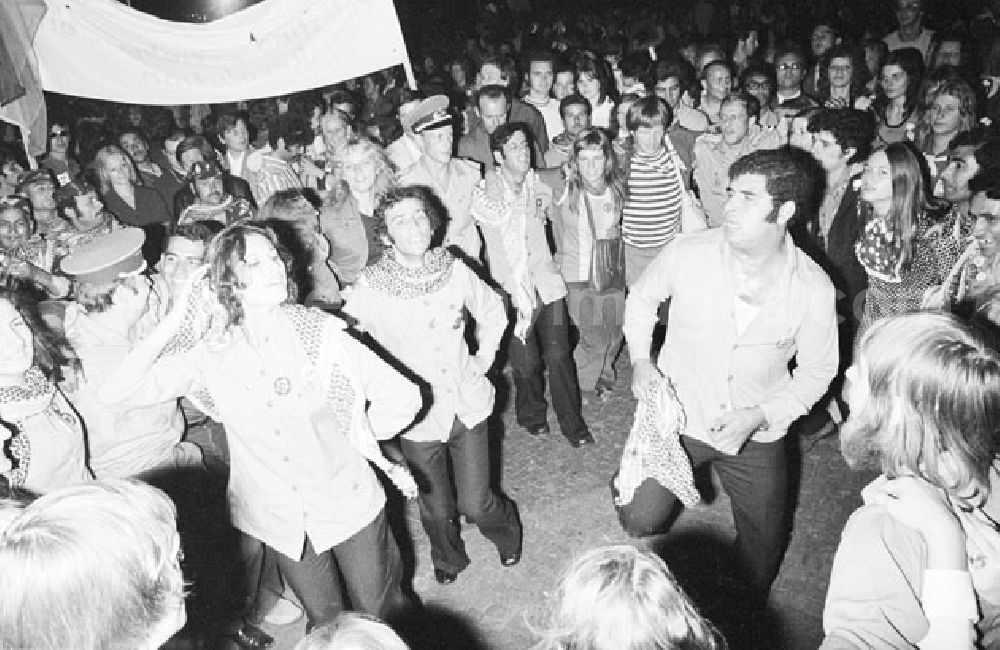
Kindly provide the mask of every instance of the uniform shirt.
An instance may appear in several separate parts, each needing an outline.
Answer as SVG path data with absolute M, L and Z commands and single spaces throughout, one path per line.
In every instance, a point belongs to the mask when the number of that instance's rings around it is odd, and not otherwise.
M 693 175 L 710 227 L 716 227 L 722 224 L 729 180 L 729 167 L 742 156 L 761 149 L 774 149 L 781 145 L 777 131 L 751 127 L 750 132 L 737 144 L 729 145 L 723 141 L 721 134 L 702 134 L 694 143 L 694 166 Z
M 81 360 L 83 378 L 68 396 L 87 424 L 91 468 L 99 479 L 129 477 L 171 462 L 175 445 L 181 441 L 186 425 L 176 399 L 167 399 L 139 406 L 104 403 L 98 396 L 101 385 L 118 367 L 133 347 L 133 342 L 121 327 L 109 326 L 109 319 L 116 318 L 117 308 L 98 314 L 86 314 L 75 302 L 67 305 L 65 325 L 67 337 Z
M 883 40 L 890 52 L 905 48 L 913 48 L 918 49 L 926 62 L 934 33 L 934 31 L 923 27 L 916 40 L 910 41 L 903 41 L 900 36 L 899 30 L 896 30 L 887 35 Z
M 494 388 L 484 375 L 492 364 L 507 324 L 507 317 L 501 297 L 459 259 L 452 259 L 445 282 L 420 295 L 411 295 L 388 289 L 383 282 L 370 280 L 384 267 L 400 267 L 389 253 L 379 264 L 363 270 L 344 310 L 359 321 L 359 327 L 367 331 L 410 369 L 431 385 L 433 400 L 427 415 L 403 436 L 415 442 L 447 441 L 456 417 L 469 429 L 486 419 L 492 410 L 494 399 Z M 471 357 L 464 337 L 465 329 L 464 308 L 475 319 L 478 354 Z
M 477 162 L 452 158 L 448 163 L 444 183 L 440 185 L 430 173 L 422 159 L 400 173 L 400 185 L 423 185 L 432 189 L 448 210 L 447 230 L 444 242 L 445 246 L 457 245 L 472 259 L 478 259 L 481 252 L 481 238 L 470 213 L 473 188 L 482 180 L 482 168 Z
M 384 493 L 370 465 L 350 440 L 355 435 L 372 435 L 382 439 L 392 437 L 410 423 L 422 403 L 418 388 L 341 328 L 342 322 L 328 315 L 315 333 L 332 352 L 331 363 L 310 361 L 292 322 L 281 308 L 268 317 L 265 336 L 255 341 L 241 327 L 231 327 L 229 340 L 219 344 L 200 343 L 187 352 L 161 358 L 127 397 L 132 401 L 155 401 L 192 393 L 197 386 L 207 389 L 221 422 L 225 425 L 230 447 L 231 470 L 228 495 L 233 525 L 292 559 L 300 559 L 306 536 L 319 554 L 355 535 L 377 517 L 385 502 Z M 335 366 L 340 369 L 329 383 L 321 375 Z
M 632 360 L 648 358 L 658 305 L 670 297 L 671 303 L 666 338 L 656 364 L 665 376 L 671 377 L 687 417 L 687 435 L 714 447 L 709 423 L 726 411 L 759 406 L 765 413 L 767 425 L 750 438 L 758 442 L 772 442 L 783 437 L 790 423 L 808 411 L 826 391 L 838 368 L 838 343 L 834 288 L 822 269 L 785 237 L 786 257 L 778 282 L 740 334 L 733 312 L 737 291 L 733 279 L 733 261 L 722 229 L 711 229 L 679 237 L 664 249 L 632 287 L 626 303 L 623 328 Z M 792 356 L 798 363 L 793 375 L 787 368 Z

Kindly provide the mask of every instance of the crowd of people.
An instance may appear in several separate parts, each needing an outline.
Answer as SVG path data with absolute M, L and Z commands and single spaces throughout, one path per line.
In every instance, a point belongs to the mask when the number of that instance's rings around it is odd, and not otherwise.
M 970 20 L 928 30 L 920 0 L 894 0 L 895 29 L 880 32 L 841 9 L 798 26 L 751 2 L 722 17 L 693 2 L 692 31 L 655 9 L 636 25 L 614 10 L 534 22 L 489 5 L 461 52 L 422 51 L 415 90 L 397 69 L 294 95 L 224 106 L 126 107 L 75 98 L 49 96 L 48 152 L 32 165 L 11 141 L 0 146 L 0 469 L 0 648 L 158 647 L 185 623 L 174 506 L 153 485 L 180 472 L 207 472 L 228 480 L 227 500 L 245 568 L 246 608 L 234 640 L 243 648 L 266 648 L 274 641 L 262 627 L 294 598 L 313 630 L 300 648 L 350 647 L 370 633 L 385 647 L 406 647 L 387 625 L 418 605 L 405 587 L 398 544 L 386 518 L 387 489 L 417 500 L 437 583 L 452 584 L 468 565 L 459 516 L 474 522 L 508 568 L 521 562 L 523 527 L 516 503 L 494 487 L 487 422 L 495 408 L 496 383 L 511 379 L 516 423 L 530 436 L 550 434 L 549 402 L 565 442 L 580 450 L 596 442 L 582 410 L 624 390 L 626 352 L 639 409 L 628 452 L 642 456 L 612 480 L 612 491 L 623 529 L 635 537 L 665 532 L 679 504 L 696 499 L 689 470 L 711 463 L 732 503 L 739 555 L 754 607 L 763 607 L 785 551 L 789 528 L 789 438 L 838 435 L 848 463 L 880 474 L 842 533 L 824 613 L 825 648 L 1000 648 L 1000 359 L 990 327 L 1000 324 L 1000 134 L 996 132 L 1000 9 L 993 2 Z M 726 640 L 695 610 L 660 559 L 629 547 L 608 547 L 579 557 L 560 584 L 539 648 L 722 648 Z M 86 612 L 83 595 L 132 627 Z M 666 414 L 648 432 L 646 411 Z M 665 436 L 682 452 L 662 453 Z

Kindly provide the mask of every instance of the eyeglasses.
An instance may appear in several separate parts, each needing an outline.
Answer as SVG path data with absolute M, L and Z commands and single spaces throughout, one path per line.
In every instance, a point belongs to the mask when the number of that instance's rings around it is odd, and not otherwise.
M 769 89 L 771 85 L 769 81 L 748 81 L 745 85 L 748 91 Z
M 803 65 L 796 63 L 784 63 L 786 64 L 781 64 L 777 66 L 777 70 L 781 71 L 794 70 L 799 70 L 803 69 Z
M 49 135 L 50 138 L 62 137 L 64 136 L 69 137 L 69 130 L 56 130 L 50 132 Z

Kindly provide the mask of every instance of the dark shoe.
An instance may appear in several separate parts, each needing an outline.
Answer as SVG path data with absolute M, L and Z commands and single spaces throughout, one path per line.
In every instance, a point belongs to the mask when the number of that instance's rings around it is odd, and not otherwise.
M 434 574 L 435 578 L 438 583 L 444 585 L 452 584 L 457 580 L 458 574 L 457 572 L 452 572 L 437 568 L 434 568 Z
M 258 627 L 250 623 L 245 623 L 234 633 L 233 637 L 237 645 L 246 650 L 262 650 L 271 647 L 274 643 L 274 638 L 266 633 Z
M 607 399 L 614 390 L 615 386 L 614 382 L 604 378 L 599 378 L 595 387 L 595 393 L 597 397 L 603 401 Z
M 585 429 L 581 432 L 574 435 L 564 434 L 564 436 L 574 448 L 579 448 L 585 445 L 595 444 L 595 440 L 588 430 Z
M 525 428 L 528 433 L 533 436 L 541 435 L 550 433 L 551 429 L 547 423 L 542 423 L 542 424 L 530 426 L 526 426 Z

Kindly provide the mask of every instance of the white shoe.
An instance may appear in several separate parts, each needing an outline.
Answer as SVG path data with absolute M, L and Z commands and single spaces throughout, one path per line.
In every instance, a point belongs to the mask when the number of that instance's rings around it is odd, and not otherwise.
M 269 625 L 278 626 L 282 626 L 289 625 L 298 621 L 303 616 L 303 611 L 294 603 L 284 598 L 280 598 L 277 602 L 264 617 L 263 621 Z

